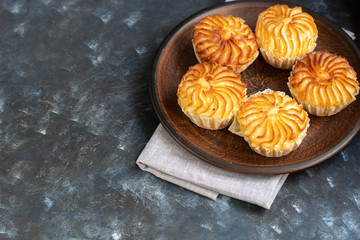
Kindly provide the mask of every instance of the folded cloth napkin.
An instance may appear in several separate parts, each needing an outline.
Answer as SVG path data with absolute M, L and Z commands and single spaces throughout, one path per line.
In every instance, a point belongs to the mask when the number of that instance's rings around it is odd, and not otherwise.
M 232 172 L 217 167 L 207 163 L 191 154 L 176 142 L 166 131 L 160 123 L 136 162 L 141 169 L 149 172 L 160 178 L 202 195 L 215 200 L 219 194 L 225 195 L 234 198 L 258 205 L 266 209 L 269 209 L 281 187 L 289 174 L 273 175 L 268 176 L 258 175 L 251 175 Z

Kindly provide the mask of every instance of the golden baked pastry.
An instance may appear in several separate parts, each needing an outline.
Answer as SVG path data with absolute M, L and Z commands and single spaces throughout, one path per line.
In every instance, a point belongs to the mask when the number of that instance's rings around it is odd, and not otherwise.
M 235 119 L 229 129 L 232 132 L 245 138 L 252 150 L 264 156 L 271 157 L 280 157 L 288 154 L 299 146 L 306 135 L 310 120 L 305 110 L 294 99 L 282 92 L 275 92 L 269 89 L 267 89 L 251 96 L 241 104 L 239 111 L 236 114 Z
M 259 14 L 255 31 L 256 38 L 261 52 L 265 60 L 270 64 L 275 67 L 283 69 L 290 69 L 295 62 L 297 58 L 301 57 L 305 54 L 314 50 L 316 46 L 316 40 L 318 36 L 318 32 L 313 18 L 307 13 L 303 12 L 301 7 L 290 8 L 286 5 L 275 5 L 267 9 Z
M 202 19 L 194 26 L 193 39 L 193 46 L 196 57 L 199 62 L 215 62 L 223 66 L 230 66 L 237 72 L 244 71 L 257 57 L 259 53 L 255 35 L 252 31 L 249 26 L 245 24 L 243 19 L 229 15 L 226 17 L 219 15 L 209 16 Z
M 289 88 L 292 95 L 298 102 L 302 104 L 309 113 L 318 116 L 329 116 L 337 113 L 343 109 L 349 104 L 355 100 L 356 96 L 359 92 L 359 83 L 357 80 L 357 75 L 353 68 L 349 65 L 348 61 L 344 58 L 328 52 L 317 51 L 317 52 L 307 54 L 295 64 L 290 75 L 288 83 Z
M 182 78 L 177 90 L 178 102 L 183 112 L 189 117 L 192 122 L 201 127 L 208 129 L 220 129 L 226 127 L 232 122 L 234 114 L 239 108 L 240 104 L 246 98 L 246 84 L 242 83 L 240 74 L 236 73 L 231 69 L 215 63 L 204 62 L 191 67 Z

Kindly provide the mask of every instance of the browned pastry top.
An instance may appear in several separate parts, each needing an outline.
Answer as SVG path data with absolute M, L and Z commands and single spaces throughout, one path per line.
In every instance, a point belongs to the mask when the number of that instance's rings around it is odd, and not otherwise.
M 284 94 L 283 92 L 275 92 L 268 89 L 263 92 L 260 92 L 250 97 L 241 105 L 236 118 L 240 126 L 240 129 L 244 137 L 248 139 L 253 148 L 261 147 L 267 150 L 276 150 L 278 151 L 292 148 L 295 143 L 300 140 L 301 141 L 305 135 L 309 122 L 308 114 L 303 110 L 302 106 L 289 96 Z
M 194 26 L 193 41 L 194 50 L 200 62 L 216 62 L 224 66 L 229 65 L 235 70 L 242 71 L 258 57 L 258 46 L 254 34 L 248 25 L 245 24 L 243 19 L 229 15 L 226 17 L 219 15 L 209 16 L 202 19 Z
M 271 7 L 259 14 L 255 31 L 256 37 L 259 47 L 274 55 L 279 58 L 288 57 L 290 58 L 295 57 L 300 57 L 314 49 L 316 45 L 316 40 L 318 36 L 318 32 L 313 18 L 307 13 L 303 12 L 301 7 L 290 8 L 286 5 L 276 5 Z
M 291 75 L 289 78 L 289 86 L 301 102 L 308 103 L 323 108 L 333 109 L 335 106 L 347 104 L 349 101 L 353 101 L 359 90 L 359 84 L 357 80 L 357 74 L 345 58 L 328 52 L 317 51 L 317 52 L 308 54 L 294 65 Z
M 204 62 L 191 67 L 182 78 L 177 90 L 178 102 L 183 111 L 193 113 L 203 117 L 219 119 L 227 118 L 230 114 L 239 109 L 240 103 L 246 98 L 246 85 L 241 82 L 241 78 L 239 74 L 228 68 L 215 63 Z

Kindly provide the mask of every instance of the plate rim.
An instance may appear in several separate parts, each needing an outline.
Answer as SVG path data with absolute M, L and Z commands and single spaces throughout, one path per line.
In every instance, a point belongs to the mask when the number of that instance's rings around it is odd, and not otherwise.
M 204 161 L 221 168 L 234 172 L 238 172 L 250 174 L 266 175 L 281 174 L 289 173 L 299 171 L 316 165 L 330 158 L 339 152 L 348 145 L 360 130 L 360 117 L 350 132 L 337 144 L 334 147 L 314 158 L 301 162 L 279 166 L 272 166 L 268 167 L 258 166 L 251 166 L 236 164 L 236 169 L 234 169 L 235 164 L 224 161 L 211 161 L 205 156 L 214 157 L 209 154 L 194 146 L 180 135 L 172 126 L 169 122 L 164 110 L 159 102 L 158 88 L 156 82 L 156 77 L 158 68 L 158 64 L 157 64 L 170 40 L 189 22 L 200 15 L 204 14 L 204 13 L 231 6 L 245 5 L 272 4 L 286 4 L 289 6 L 300 6 L 311 15 L 327 24 L 343 37 L 352 48 L 360 61 L 360 51 L 355 43 L 345 31 L 335 23 L 315 11 L 303 6 L 300 4 L 296 4 L 286 1 L 252 1 L 246 0 L 244 1 L 238 0 L 236 1 L 220 3 L 203 9 L 194 13 L 187 17 L 175 26 L 166 36 L 158 48 L 153 61 L 151 76 L 149 80 L 149 90 L 151 102 L 154 110 L 162 125 L 173 139 L 193 155 Z M 192 148 L 195 148 L 203 152 L 203 155 L 197 152 Z

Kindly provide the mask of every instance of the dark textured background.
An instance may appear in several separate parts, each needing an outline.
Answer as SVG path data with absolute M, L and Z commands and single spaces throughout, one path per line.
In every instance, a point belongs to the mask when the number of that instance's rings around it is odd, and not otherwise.
M 140 170 L 134 163 L 159 122 L 149 101 L 148 86 L 153 58 L 161 42 L 176 25 L 195 12 L 223 1 L 217 0 L 183 1 L 166 0 L 146 1 L 102 1 L 80 0 L 57 1 L 53 0 L 30 1 L 20 0 L 2 0 L 0 7 L 0 239 L 251 239 L 358 239 L 360 235 L 360 135 L 358 134 L 348 146 L 329 160 L 306 170 L 290 174 L 270 211 L 241 201 L 222 196 L 217 201 L 213 201 L 166 182 Z M 359 11 L 356 7 L 356 1 L 339 1 L 333 0 L 307 1 L 291 1 L 305 6 L 325 16 L 340 26 L 352 31 L 357 35 L 356 45 L 360 47 Z

